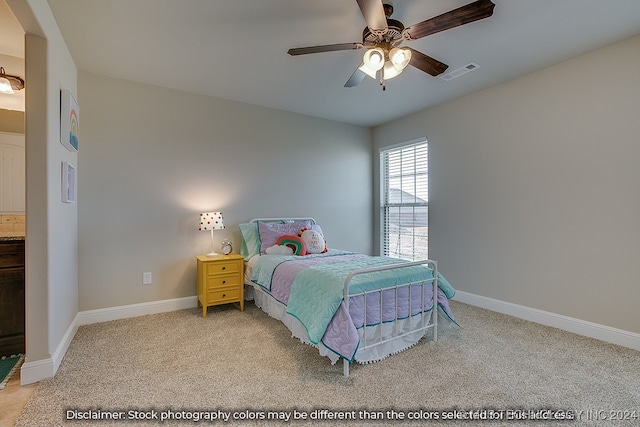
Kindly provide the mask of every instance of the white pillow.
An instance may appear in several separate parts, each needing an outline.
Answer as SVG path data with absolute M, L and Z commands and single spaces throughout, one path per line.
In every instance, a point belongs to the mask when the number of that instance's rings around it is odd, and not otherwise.
M 301 239 L 305 242 L 306 248 L 308 254 L 316 254 L 324 252 L 326 247 L 324 238 L 321 232 L 311 229 L 307 229 L 302 231 L 300 235 Z

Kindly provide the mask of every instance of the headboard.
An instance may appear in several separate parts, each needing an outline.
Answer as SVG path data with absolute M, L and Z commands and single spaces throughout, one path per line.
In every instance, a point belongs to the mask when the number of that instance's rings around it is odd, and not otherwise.
M 314 218 L 310 217 L 287 217 L 285 218 L 255 218 L 250 221 L 252 223 L 259 222 L 257 221 L 264 222 L 284 222 L 305 221 L 311 221 L 313 225 L 317 223 L 316 222 Z

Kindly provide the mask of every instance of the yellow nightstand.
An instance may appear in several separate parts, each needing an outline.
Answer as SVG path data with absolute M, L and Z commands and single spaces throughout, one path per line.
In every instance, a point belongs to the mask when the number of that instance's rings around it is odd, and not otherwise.
M 243 278 L 244 256 L 237 254 L 230 254 L 211 257 L 205 255 L 197 256 L 197 285 L 198 307 L 202 306 L 202 316 L 206 319 L 207 309 L 210 306 L 238 302 L 240 303 L 240 310 L 244 311 L 244 287 Z

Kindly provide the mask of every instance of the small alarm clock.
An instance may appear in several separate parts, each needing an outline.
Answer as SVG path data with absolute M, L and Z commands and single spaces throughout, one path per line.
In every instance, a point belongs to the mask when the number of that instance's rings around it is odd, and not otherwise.
M 225 255 L 229 255 L 232 251 L 232 244 L 230 240 L 226 239 L 225 238 L 222 242 L 221 247 L 221 252 Z

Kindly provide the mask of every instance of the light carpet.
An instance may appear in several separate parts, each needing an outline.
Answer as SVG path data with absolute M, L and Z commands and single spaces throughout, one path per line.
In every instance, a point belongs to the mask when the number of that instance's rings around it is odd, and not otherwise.
M 55 377 L 40 383 L 17 421 L 16 426 L 101 425 L 242 425 L 259 426 L 293 424 L 373 426 L 378 425 L 458 425 L 462 422 L 442 419 L 446 417 L 500 417 L 493 421 L 466 421 L 463 425 L 564 425 L 568 422 L 530 421 L 519 419 L 571 414 L 576 425 L 640 425 L 640 352 L 602 342 L 453 301 L 451 307 L 462 327 L 441 332 L 438 342 L 422 341 L 414 347 L 375 364 L 352 366 L 350 377 L 343 377 L 341 364 L 332 365 L 312 347 L 292 338 L 286 327 L 248 302 L 244 313 L 231 305 L 210 308 L 206 319 L 201 318 L 199 308 L 82 326 L 74 338 Z M 116 411 L 123 420 L 102 421 L 78 420 L 78 416 L 105 416 L 105 411 Z M 166 422 L 133 420 L 137 415 L 151 416 L 172 416 Z M 353 416 L 355 420 L 328 420 L 328 416 Z M 251 419 L 269 417 L 290 417 L 288 421 Z M 409 416 L 423 418 L 417 421 L 408 420 Z M 211 416 L 231 418 L 210 420 Z M 306 421 L 292 419 L 307 416 Z M 628 420 L 611 420 L 617 416 Z

